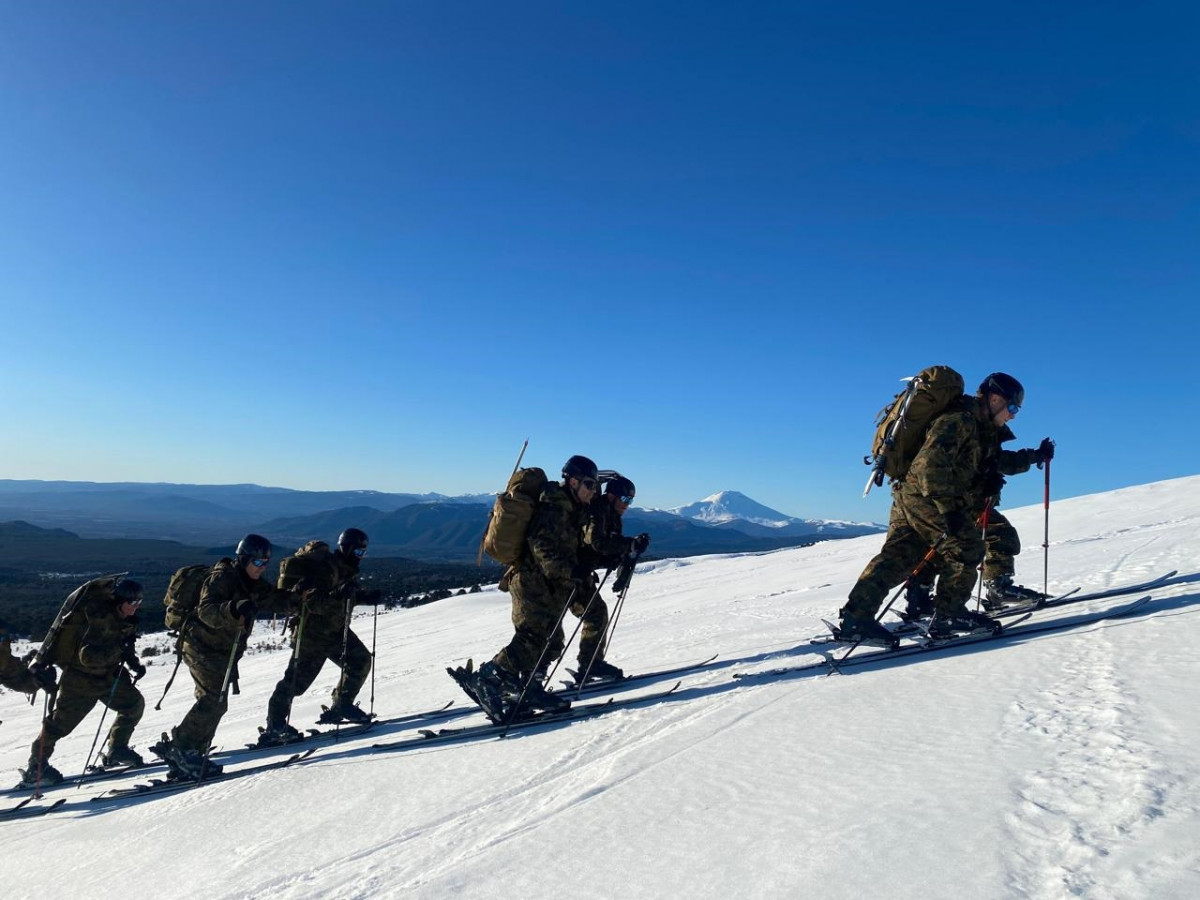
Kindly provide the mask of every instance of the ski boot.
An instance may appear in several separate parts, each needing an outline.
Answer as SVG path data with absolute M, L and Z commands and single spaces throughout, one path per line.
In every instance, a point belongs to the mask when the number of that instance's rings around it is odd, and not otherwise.
M 1045 599 L 1047 595 L 1020 585 L 1014 584 L 1011 575 L 1001 575 L 984 582 L 983 608 L 993 611 L 1001 610 L 1008 606 L 1035 603 Z
M 901 617 L 906 621 L 912 622 L 932 617 L 934 610 L 934 602 L 931 594 L 930 585 L 922 583 L 910 582 L 905 591 L 906 603 L 905 614 Z
M 256 744 L 257 747 L 275 747 L 302 741 L 306 738 L 301 732 L 284 721 L 277 724 L 268 723 L 267 726 L 259 729 L 259 737 Z
M 599 681 L 619 681 L 624 679 L 624 674 L 621 669 L 603 659 L 595 659 L 592 664 L 587 676 L 588 683 Z M 582 678 L 587 663 L 581 660 L 579 674 Z
M 833 636 L 840 641 L 879 646 L 889 649 L 895 649 L 899 643 L 898 638 L 871 616 L 859 616 L 843 608 L 840 614 L 840 623 Z
M 318 720 L 319 724 L 368 724 L 376 717 L 372 714 L 368 713 L 350 701 L 341 701 L 330 707 L 325 707 Z
M 40 783 L 39 779 L 39 761 L 37 755 L 31 755 L 25 769 L 18 770 L 22 781 L 16 786 L 21 789 L 33 788 L 38 785 L 47 786 L 62 784 L 64 777 L 61 772 L 44 760 L 40 762 Z
M 107 751 L 101 754 L 98 760 L 97 767 L 103 769 L 131 767 L 140 767 L 145 765 L 145 761 L 141 755 L 134 751 L 127 745 L 120 747 L 109 747 Z
M 999 622 L 983 613 L 967 610 L 965 606 L 949 614 L 937 613 L 930 626 L 928 634 L 932 639 L 945 639 L 972 634 L 998 633 L 1001 627 Z

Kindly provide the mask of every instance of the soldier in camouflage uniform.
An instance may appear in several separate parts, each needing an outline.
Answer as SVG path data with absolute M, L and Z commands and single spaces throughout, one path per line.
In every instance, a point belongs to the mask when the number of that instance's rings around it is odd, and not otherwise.
M 589 518 L 584 530 L 581 557 L 585 566 L 591 570 L 618 568 L 629 555 L 640 555 L 649 546 L 649 535 L 643 533 L 633 537 L 623 536 L 622 518 L 637 493 L 633 481 L 617 473 L 606 482 L 604 494 L 594 497 L 589 509 Z M 570 607 L 572 614 L 583 619 L 578 657 L 580 678 L 587 671 L 589 679 L 616 680 L 624 677 L 622 670 L 605 659 L 606 648 L 602 643 L 609 621 L 608 607 L 596 588 L 588 595 L 593 597 L 589 608 L 586 598 L 575 598 Z
M 332 704 L 320 718 L 321 722 L 368 722 L 372 717 L 353 702 L 369 675 L 372 662 L 371 653 L 349 627 L 349 618 L 355 604 L 377 602 L 382 594 L 378 590 L 364 591 L 358 587 L 359 567 L 370 543 L 367 534 L 358 528 L 348 528 L 338 537 L 337 550 L 322 557 L 314 564 L 322 570 L 320 574 L 303 578 L 293 586 L 305 595 L 300 616 L 295 619 L 292 637 L 294 653 L 269 702 L 267 723 L 258 742 L 266 746 L 299 740 L 304 736 L 288 723 L 293 699 L 308 690 L 328 659 L 343 670 L 332 694 Z M 277 585 L 281 589 L 289 586 L 282 571 Z
M 64 619 L 48 650 L 46 661 L 63 669 L 56 702 L 31 747 L 31 756 L 22 776 L 22 786 L 60 783 L 64 776 L 48 762 L 59 740 L 73 731 L 99 701 L 117 714 L 108 734 L 106 751 L 100 757 L 101 766 L 143 765 L 142 757 L 129 747 L 129 740 L 144 711 L 144 698 L 134 685 L 147 671 L 136 655 L 135 644 L 139 625 L 136 613 L 143 599 L 142 585 L 127 577 L 115 583 L 96 581 L 87 586 L 72 612 Z
M 1002 445 L 1016 438 L 1006 423 L 995 431 L 997 451 L 991 460 L 991 470 L 986 473 L 980 483 L 979 495 L 973 498 L 972 507 L 981 510 L 975 524 L 982 528 L 983 511 L 986 510 L 985 553 L 983 564 L 984 591 L 983 605 L 986 610 L 999 610 L 1010 604 L 1037 600 L 1044 597 L 1043 593 L 1012 583 L 1015 572 L 1015 557 L 1022 551 L 1019 534 L 1009 520 L 997 510 L 1006 476 L 1026 473 L 1034 466 L 1041 467 L 1054 458 L 1055 443 L 1048 436 L 1036 447 L 1014 451 L 1004 450 Z M 932 592 L 939 565 L 935 563 L 925 568 L 906 590 L 907 614 L 911 619 L 927 616 L 933 613 Z M 994 373 L 980 386 L 983 391 L 990 381 L 998 381 L 1004 373 Z
M 250 533 L 238 544 L 235 559 L 225 558 L 216 563 L 202 587 L 196 614 L 182 635 L 182 653 L 195 685 L 195 702 L 182 721 L 151 750 L 167 762 L 170 778 L 196 780 L 203 776 L 220 774 L 222 768 L 208 760 L 209 749 L 219 723 L 227 708 L 226 675 L 235 680 L 236 664 L 243 654 L 259 608 L 286 613 L 299 606 L 298 598 L 289 591 L 279 591 L 262 577 L 271 556 L 271 543 L 261 536 Z
M 572 456 L 563 467 L 561 483 L 549 483 L 544 489 L 525 538 L 526 545 L 509 583 L 514 634 L 508 645 L 474 674 L 474 693 L 489 717 L 498 722 L 508 721 L 513 705 L 524 689 L 523 707 L 550 710 L 564 709 L 570 704 L 545 690 L 535 673 L 541 662 L 562 651 L 561 618 L 566 607 L 580 597 L 589 597 L 593 586 L 591 570 L 580 560 L 584 528 L 588 520 L 589 506 L 599 487 L 596 464 L 584 456 Z
M 893 500 L 887 536 L 879 554 L 865 568 L 841 611 L 840 633 L 847 639 L 893 645 L 894 637 L 873 618 L 890 589 L 904 582 L 931 546 L 938 549 L 940 576 L 934 601 L 935 616 L 930 633 L 946 635 L 995 624 L 988 616 L 967 611 L 966 603 L 972 592 L 986 548 L 976 522 L 983 509 L 985 482 L 998 465 L 1001 431 L 1019 410 L 1025 395 L 1018 381 L 1003 373 L 996 373 L 985 380 L 974 397 L 963 396 L 929 424 L 924 441 L 905 476 L 892 484 Z

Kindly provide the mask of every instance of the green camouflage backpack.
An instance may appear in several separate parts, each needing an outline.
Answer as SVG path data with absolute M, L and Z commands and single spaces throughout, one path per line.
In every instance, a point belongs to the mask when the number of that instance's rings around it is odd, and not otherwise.
M 328 542 L 313 540 L 304 545 L 292 556 L 286 558 L 281 562 L 277 588 L 284 590 L 291 590 L 302 580 L 307 579 L 319 593 L 332 594 L 336 585 L 338 569 Z
M 180 631 L 194 614 L 199 604 L 202 586 L 212 570 L 211 565 L 197 564 L 180 568 L 171 577 L 164 597 L 165 615 L 165 624 L 169 631 Z
M 923 369 L 917 376 L 906 379 L 908 386 L 877 414 L 875 432 L 871 455 L 864 458 L 864 463 L 874 468 L 864 491 L 865 497 L 873 485 L 882 485 L 885 475 L 895 481 L 904 477 L 923 443 L 929 424 L 964 394 L 964 379 L 952 367 L 936 365 Z
M 540 496 L 548 481 L 545 471 L 537 467 L 517 468 L 512 476 L 504 493 L 497 495 L 484 538 L 483 547 L 487 554 L 503 565 L 514 565 L 520 558 L 524 547 L 526 534 L 538 504 Z

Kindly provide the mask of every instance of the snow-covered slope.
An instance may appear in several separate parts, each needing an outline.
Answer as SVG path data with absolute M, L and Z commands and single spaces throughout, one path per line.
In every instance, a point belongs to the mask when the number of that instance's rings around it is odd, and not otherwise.
M 473 745 L 395 754 L 371 752 L 371 741 L 412 734 L 399 728 L 321 750 L 304 766 L 100 811 L 86 801 L 96 786 L 69 791 L 65 809 L 37 821 L 0 823 L 5 897 L 55 898 L 412 897 L 665 898 L 1189 898 L 1200 896 L 1200 714 L 1196 700 L 1200 660 L 1200 581 L 1196 535 L 1200 522 L 1200 476 L 1054 503 L 1050 519 L 1050 587 L 1101 588 L 1179 568 L 1181 574 L 1141 616 L 1032 638 L 867 666 L 833 677 L 804 677 L 749 684 L 731 680 L 732 671 L 819 658 L 806 641 L 834 613 L 882 538 L 872 536 L 765 554 L 665 560 L 644 565 L 633 581 L 610 658 L 631 671 L 722 654 L 667 702 Z M 493 590 L 379 617 L 376 709 L 388 715 L 463 700 L 443 667 L 494 653 L 509 637 L 508 597 Z M 287 653 L 249 655 L 217 740 L 228 747 L 253 738 Z M 152 709 L 170 671 L 161 656 L 142 683 L 149 702 L 134 743 L 143 748 L 182 716 L 191 699 L 184 671 L 159 713 Z M 40 711 L 9 692 L 0 697 L 0 767 L 10 772 L 25 759 Z M 1019 561 L 1019 580 L 1039 586 L 1043 567 L 1041 506 L 1007 512 L 1029 547 Z M 60 744 L 54 762 L 77 770 L 95 733 L 98 710 Z M 295 723 L 311 723 L 336 678 L 331 665 L 295 707 Z M 356 630 L 370 644 L 372 620 L 357 618 Z

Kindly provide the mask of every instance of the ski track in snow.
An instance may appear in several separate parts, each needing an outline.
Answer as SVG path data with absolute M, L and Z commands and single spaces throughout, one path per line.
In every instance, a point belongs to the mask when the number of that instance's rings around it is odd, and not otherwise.
M 1010 839 L 1003 853 L 1009 887 L 1014 895 L 1044 898 L 1092 897 L 1124 900 L 1141 895 L 1126 877 L 1115 881 L 1106 861 L 1121 843 L 1146 839 L 1144 834 L 1162 815 L 1174 781 L 1155 748 L 1134 737 L 1141 727 L 1136 693 L 1117 674 L 1111 640 L 1102 629 L 1093 629 L 1063 650 L 1060 670 L 1039 672 L 1039 681 L 1047 685 L 1016 700 L 1006 716 L 1005 743 L 1012 751 L 1031 744 L 1037 757 L 1051 762 L 1016 775 L 1012 784 L 1013 804 L 1005 822 Z

